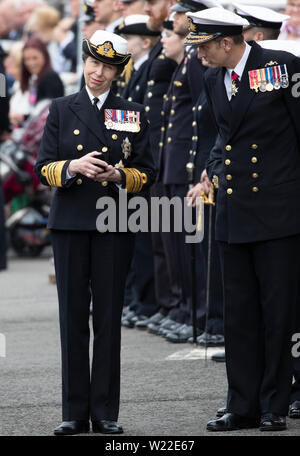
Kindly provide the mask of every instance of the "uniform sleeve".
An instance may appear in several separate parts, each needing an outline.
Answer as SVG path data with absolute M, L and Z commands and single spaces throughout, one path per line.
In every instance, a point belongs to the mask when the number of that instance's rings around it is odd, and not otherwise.
M 215 185 L 217 188 L 219 179 L 223 171 L 222 156 L 221 147 L 220 145 L 221 139 L 219 135 L 216 140 L 216 142 L 214 146 L 211 150 L 209 156 L 209 157 L 206 163 L 206 168 L 207 174 L 209 178 Z
M 42 138 L 40 149 L 34 169 L 35 173 L 43 184 L 53 187 L 69 187 L 76 179 L 76 175 L 70 179 L 67 179 L 66 174 L 70 161 L 71 160 L 61 160 L 60 157 L 58 144 L 59 136 L 59 126 L 58 117 L 59 119 L 57 104 L 55 100 L 51 104 L 44 131 Z
M 128 193 L 136 193 L 150 186 L 154 182 L 155 176 L 155 166 L 149 143 L 149 125 L 144 112 L 142 110 L 141 115 L 140 131 L 136 135 L 132 145 L 132 150 L 131 159 L 128 163 L 128 167 L 119 169 L 122 177 L 122 187 L 126 189 Z
M 300 58 L 296 56 L 288 66 L 289 79 L 290 85 L 288 89 L 282 89 L 285 97 L 287 108 L 291 116 L 292 121 L 297 135 L 299 147 L 299 153 L 300 151 L 300 125 L 299 121 L 300 115 Z

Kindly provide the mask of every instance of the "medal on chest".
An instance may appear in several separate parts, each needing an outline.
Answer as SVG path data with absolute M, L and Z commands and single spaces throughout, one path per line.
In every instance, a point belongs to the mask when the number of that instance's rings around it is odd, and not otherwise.
M 107 129 L 115 129 L 113 130 L 132 132 L 136 133 L 140 131 L 140 112 L 136 111 L 121 110 L 113 109 L 105 109 L 105 125 Z
M 263 93 L 269 91 L 278 90 L 281 88 L 285 88 L 289 87 L 289 78 L 286 64 L 282 65 L 273 65 L 278 62 L 270 62 L 267 67 L 254 70 L 248 71 L 249 79 L 250 89 L 255 90 L 256 94 L 259 91 Z

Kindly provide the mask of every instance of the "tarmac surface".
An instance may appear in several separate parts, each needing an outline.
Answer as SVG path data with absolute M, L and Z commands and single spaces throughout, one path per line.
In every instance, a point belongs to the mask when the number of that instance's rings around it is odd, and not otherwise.
M 48 275 L 51 269 L 49 258 L 44 256 L 37 259 L 23 259 L 10 257 L 8 270 L 0 273 L 0 344 L 0 436 L 51 436 L 55 427 L 61 422 L 61 400 L 60 349 L 56 287 L 49 282 Z M 215 417 L 216 410 L 225 405 L 226 391 L 225 365 L 213 362 L 209 358 L 212 352 L 221 350 L 209 349 L 207 362 L 204 358 L 204 351 L 189 344 L 172 344 L 162 338 L 137 329 L 122 328 L 122 377 L 121 402 L 119 422 L 124 428 L 125 436 L 225 436 L 262 436 L 269 435 L 300 436 L 300 420 L 288 420 L 288 431 L 276 433 L 263 433 L 258 430 L 248 430 L 223 433 L 213 433 L 206 431 L 206 422 Z

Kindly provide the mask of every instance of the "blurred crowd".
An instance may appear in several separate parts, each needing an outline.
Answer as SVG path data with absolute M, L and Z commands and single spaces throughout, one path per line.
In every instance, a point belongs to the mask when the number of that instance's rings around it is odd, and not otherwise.
M 113 89 L 122 97 L 144 104 L 151 127 L 151 147 L 157 162 L 158 179 L 151 196 L 178 196 L 195 198 L 205 163 L 201 155 L 204 145 L 207 150 L 213 146 L 216 133 L 211 126 L 197 71 L 197 56 L 183 45 L 183 40 L 188 32 L 185 9 L 171 10 L 172 5 L 186 3 L 169 0 L 80 0 L 60 1 L 28 0 L 0 0 L 0 72 L 6 74 L 7 91 L 8 97 L 1 99 L 0 141 L 13 140 L 29 151 L 31 158 L 26 169 L 32 175 L 34 186 L 38 186 L 33 170 L 51 99 L 73 93 L 83 86 L 81 58 L 81 38 L 90 38 L 97 29 L 113 31 L 124 35 L 128 41 L 128 50 L 133 57 Z M 212 265 L 214 272 L 211 287 L 211 307 L 210 324 L 206 318 L 206 287 L 208 239 L 204 240 L 202 247 L 194 253 L 184 245 L 183 237 L 175 233 L 137 237 L 136 251 L 128 282 L 122 324 L 129 328 L 148 329 L 151 333 L 165 335 L 170 342 L 185 342 L 194 340 L 196 325 L 199 344 L 222 346 L 224 342 L 221 282 L 217 254 L 213 243 Z M 245 3 L 267 6 L 290 16 L 273 37 L 260 27 L 251 27 L 251 40 L 281 40 L 300 41 L 300 0 L 252 2 Z M 0 193 L 0 209 L 15 198 L 22 193 L 23 187 L 12 173 L 2 183 L 3 195 Z M 4 214 L 0 210 L 0 269 L 5 269 Z M 176 97 L 181 96 L 180 90 L 186 90 L 184 103 L 176 105 Z M 193 275 L 198 285 L 197 297 L 192 296 L 193 285 L 191 279 Z M 185 168 L 187 163 L 192 163 L 194 174 L 191 180 Z M 205 144 L 198 142 L 201 128 L 205 131 Z M 197 256 L 196 271 L 191 271 L 191 258 Z M 233 10 L 232 2 L 219 0 L 221 4 Z M 193 300 L 197 302 L 197 314 L 195 314 Z M 183 144 L 186 152 L 179 157 Z M 199 151 L 199 160 L 194 159 Z

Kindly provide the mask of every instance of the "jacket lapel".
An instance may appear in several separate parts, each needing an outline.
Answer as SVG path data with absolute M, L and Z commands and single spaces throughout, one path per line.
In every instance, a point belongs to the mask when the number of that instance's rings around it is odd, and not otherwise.
M 103 107 L 99 112 L 99 116 L 95 111 L 88 95 L 84 87 L 78 94 L 74 101 L 69 104 L 70 108 L 81 121 L 90 131 L 94 135 L 98 138 L 103 145 L 106 145 L 107 140 L 104 131 L 104 118 Z
M 215 75 L 215 81 L 211 80 L 212 88 L 212 92 L 214 95 L 213 99 L 215 106 L 215 112 L 219 112 L 226 122 L 231 118 L 232 113 L 229 101 L 228 99 L 224 82 L 225 69 L 219 68 Z
M 251 43 L 252 47 L 239 85 L 239 91 L 232 105 L 231 122 L 230 136 L 231 138 L 238 129 L 248 110 L 256 94 L 255 91 L 250 89 L 249 77 L 248 72 L 255 69 L 259 68 L 263 65 L 261 61 L 262 54 L 260 45 L 259 47 L 256 43 Z

